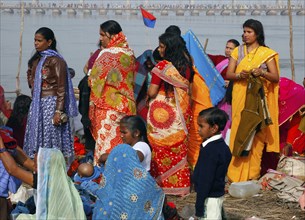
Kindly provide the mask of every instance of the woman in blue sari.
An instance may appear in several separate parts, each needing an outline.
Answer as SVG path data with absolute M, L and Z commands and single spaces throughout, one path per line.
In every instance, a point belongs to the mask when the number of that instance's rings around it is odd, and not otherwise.
M 141 164 L 137 155 L 137 153 L 130 145 L 122 144 L 115 147 L 111 152 L 108 157 L 103 175 L 99 185 L 94 182 L 84 182 L 81 186 L 97 197 L 97 199 L 94 207 L 92 219 L 163 219 L 162 211 L 164 200 L 164 193 L 152 177 Z

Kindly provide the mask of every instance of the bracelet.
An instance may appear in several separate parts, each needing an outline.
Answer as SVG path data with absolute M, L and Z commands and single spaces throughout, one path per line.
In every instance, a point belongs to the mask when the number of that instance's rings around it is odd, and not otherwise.
M 63 114 L 63 112 L 59 110 L 55 110 L 55 113 Z
M 8 150 L 5 148 L 1 148 L 0 151 L 0 153 L 6 152 Z
M 237 75 L 236 73 L 236 78 L 239 79 L 241 79 L 241 76 L 239 72 Z

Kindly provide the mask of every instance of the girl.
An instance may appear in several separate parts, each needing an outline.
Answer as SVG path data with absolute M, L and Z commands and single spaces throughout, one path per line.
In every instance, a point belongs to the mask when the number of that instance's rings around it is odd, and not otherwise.
M 151 156 L 151 151 L 147 137 L 147 133 L 146 126 L 142 118 L 138 116 L 132 115 L 130 116 L 126 116 L 121 119 L 120 124 L 120 129 L 122 141 L 127 144 L 131 146 L 135 150 L 137 151 L 137 154 L 140 161 L 143 167 L 148 171 L 150 170 Z M 108 154 L 103 154 L 100 158 L 98 162 L 103 163 L 107 160 Z

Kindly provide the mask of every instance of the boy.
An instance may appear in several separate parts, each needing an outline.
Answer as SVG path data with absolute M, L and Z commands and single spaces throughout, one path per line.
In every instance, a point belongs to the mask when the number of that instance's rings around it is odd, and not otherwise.
M 225 178 L 230 161 L 232 156 L 229 148 L 223 139 L 221 133 L 225 126 L 228 119 L 228 115 L 224 111 L 214 107 L 203 110 L 199 113 L 198 122 L 199 128 L 198 132 L 204 142 L 201 144 L 200 151 L 197 163 L 195 167 L 193 177 L 195 189 L 197 193 L 195 209 L 196 207 L 196 217 L 199 219 L 222 219 L 222 209 L 225 184 Z

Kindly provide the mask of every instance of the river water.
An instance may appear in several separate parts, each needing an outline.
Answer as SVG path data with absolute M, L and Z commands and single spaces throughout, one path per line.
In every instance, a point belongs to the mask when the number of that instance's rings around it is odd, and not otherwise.
M 83 67 L 87 60 L 91 51 L 96 50 L 99 37 L 99 25 L 105 21 L 111 19 L 118 21 L 122 27 L 123 31 L 127 37 L 130 46 L 135 52 L 136 56 L 140 55 L 145 49 L 154 49 L 158 44 L 158 36 L 163 33 L 168 26 L 173 24 L 179 26 L 184 34 L 189 28 L 194 32 L 202 44 L 208 39 L 206 52 L 212 54 L 223 54 L 226 41 L 231 38 L 235 38 L 241 42 L 242 28 L 243 22 L 252 16 L 235 16 L 237 15 L 223 16 L 219 15 L 213 16 L 208 16 L 200 14 L 200 16 L 191 16 L 187 14 L 184 16 L 177 16 L 173 13 L 162 17 L 158 11 L 154 15 L 158 18 L 154 29 L 145 27 L 140 13 L 137 15 L 128 15 L 124 13 L 118 16 L 113 13 L 109 13 L 106 15 L 98 15 L 97 11 L 90 15 L 83 15 L 81 12 L 74 16 L 69 15 L 65 12 L 61 15 L 52 15 L 51 11 L 47 11 L 44 15 L 35 14 L 34 10 L 31 13 L 24 16 L 24 29 L 22 41 L 22 59 L 20 75 L 21 87 L 21 93 L 29 95 L 30 91 L 27 86 L 26 76 L 27 64 L 28 60 L 34 52 L 34 34 L 37 29 L 44 26 L 51 28 L 55 32 L 59 52 L 63 55 L 69 66 L 75 69 L 76 75 L 73 81 L 75 87 L 83 76 Z M 1 55 L 0 66 L 0 83 L 6 91 L 14 91 L 16 88 L 16 76 L 18 71 L 20 40 L 21 18 L 20 13 L 8 14 L 0 11 L 0 51 Z M 289 35 L 289 20 L 288 16 L 270 16 L 263 15 L 252 17 L 253 18 L 259 20 L 264 24 L 266 44 L 279 53 L 280 57 L 281 76 L 291 78 Z M 293 15 L 293 29 L 294 59 L 296 79 L 298 83 L 302 82 L 305 75 L 305 54 L 304 50 L 305 34 L 305 16 L 299 16 Z M 14 98 L 16 94 L 5 94 L 9 98 Z

